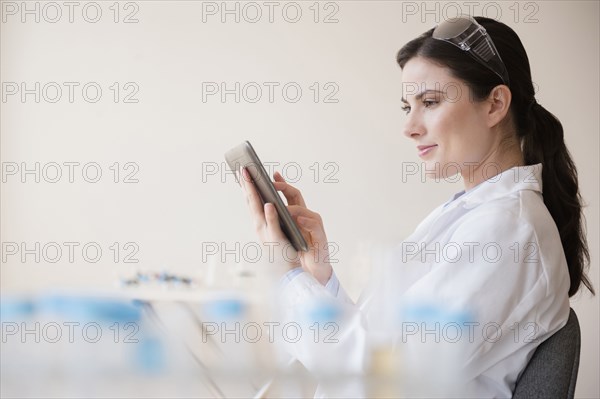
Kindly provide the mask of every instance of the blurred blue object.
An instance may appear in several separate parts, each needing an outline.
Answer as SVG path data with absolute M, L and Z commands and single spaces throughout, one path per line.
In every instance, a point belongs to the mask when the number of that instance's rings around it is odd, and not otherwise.
M 402 307 L 400 314 L 402 321 L 423 322 L 439 322 L 448 323 L 452 322 L 462 324 L 468 322 L 471 317 L 470 313 L 466 311 L 446 309 L 445 307 L 431 304 L 421 304 L 419 305 L 406 305 Z
M 17 297 L 2 296 L 0 299 L 0 320 L 5 321 L 13 321 L 14 319 L 18 319 L 29 316 L 34 313 L 35 308 L 33 302 L 28 299 Z
M 140 340 L 139 345 L 137 345 L 135 355 L 136 365 L 139 370 L 145 373 L 150 374 L 160 373 L 164 371 L 166 367 L 166 356 L 165 349 L 161 340 L 154 337 L 146 336 Z
M 205 309 L 208 315 L 217 319 L 232 320 L 241 318 L 243 315 L 245 310 L 245 306 L 242 300 L 234 298 L 226 298 L 224 299 L 216 299 L 205 304 Z
M 47 295 L 39 299 L 38 309 L 41 311 L 46 311 L 59 314 L 64 317 L 74 318 L 81 321 L 89 320 L 99 322 L 137 322 L 141 317 L 141 307 L 139 302 L 128 300 L 94 297 L 87 297 L 60 295 Z
M 342 315 L 342 310 L 339 304 L 333 301 L 320 301 L 313 304 L 309 307 L 308 312 L 308 319 L 312 322 L 319 322 L 321 323 L 337 321 Z

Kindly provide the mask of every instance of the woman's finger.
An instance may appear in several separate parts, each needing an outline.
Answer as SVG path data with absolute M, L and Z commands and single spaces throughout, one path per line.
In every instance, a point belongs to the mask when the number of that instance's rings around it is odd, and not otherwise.
M 324 244 L 327 240 L 326 235 L 323 228 L 321 221 L 317 219 L 304 217 L 298 217 L 298 223 L 301 228 L 309 232 L 311 239 L 312 243 Z
M 308 209 L 298 206 L 289 206 L 288 210 L 303 232 L 304 234 L 308 233 L 311 243 L 323 243 L 327 241 L 326 235 L 324 229 L 322 220 L 319 214 Z
M 289 241 L 281 229 L 279 218 L 275 205 L 271 203 L 266 203 L 264 207 L 265 218 L 267 226 L 268 236 L 269 234 L 270 239 L 279 242 L 289 242 Z
M 298 189 L 288 184 L 283 177 L 279 172 L 274 172 L 274 178 L 275 180 L 274 185 L 277 191 L 281 191 L 286 198 L 289 205 L 299 205 L 306 208 L 306 205 L 301 193 Z
M 300 216 L 321 220 L 321 215 L 305 207 L 298 205 L 288 205 L 287 208 L 291 216 L 295 219 Z
M 254 220 L 255 226 L 258 229 L 264 226 L 264 220 L 265 218 L 262 201 L 250 176 L 248 171 L 246 168 L 242 168 L 242 175 L 240 179 L 241 184 L 243 187 L 246 197 L 246 199 L 250 208 L 252 216 Z
M 280 243 L 284 243 L 280 250 L 285 260 L 297 266 L 301 265 L 300 255 L 292 246 L 280 227 L 278 214 L 275 205 L 267 202 L 264 208 L 266 219 L 268 233 L 271 239 Z
M 270 203 L 266 203 L 264 206 L 265 219 L 267 224 L 267 229 L 271 238 L 278 239 L 280 238 L 278 232 L 279 223 L 278 219 L 278 215 L 276 209 L 274 205 Z

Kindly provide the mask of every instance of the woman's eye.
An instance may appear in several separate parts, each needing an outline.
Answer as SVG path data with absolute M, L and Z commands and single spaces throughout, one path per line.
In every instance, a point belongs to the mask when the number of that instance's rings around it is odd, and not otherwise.
M 422 103 L 424 104 L 425 108 L 428 108 L 438 103 L 438 102 L 439 101 L 430 99 L 428 100 L 423 100 Z M 401 107 L 401 110 L 405 112 L 407 114 L 410 112 L 411 108 L 409 105 L 405 105 Z

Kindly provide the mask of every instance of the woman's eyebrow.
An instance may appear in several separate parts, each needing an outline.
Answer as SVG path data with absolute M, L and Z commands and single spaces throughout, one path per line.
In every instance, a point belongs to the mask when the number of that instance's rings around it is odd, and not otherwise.
M 444 94 L 444 92 L 440 90 L 428 89 L 430 90 L 425 90 L 415 95 L 415 98 L 417 101 L 421 99 L 423 96 L 424 95 L 428 93 L 439 93 Z M 408 103 L 408 101 L 403 97 L 402 96 L 401 101 L 404 102 Z

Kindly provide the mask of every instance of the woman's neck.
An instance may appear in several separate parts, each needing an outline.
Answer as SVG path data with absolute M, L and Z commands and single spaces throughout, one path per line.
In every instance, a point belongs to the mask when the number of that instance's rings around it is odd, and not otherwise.
M 472 168 L 468 168 L 462 175 L 466 192 L 483 182 L 511 168 L 525 165 L 524 158 L 520 147 L 515 147 L 513 146 L 511 151 L 506 151 L 500 156 L 491 156 L 486 159 Z

